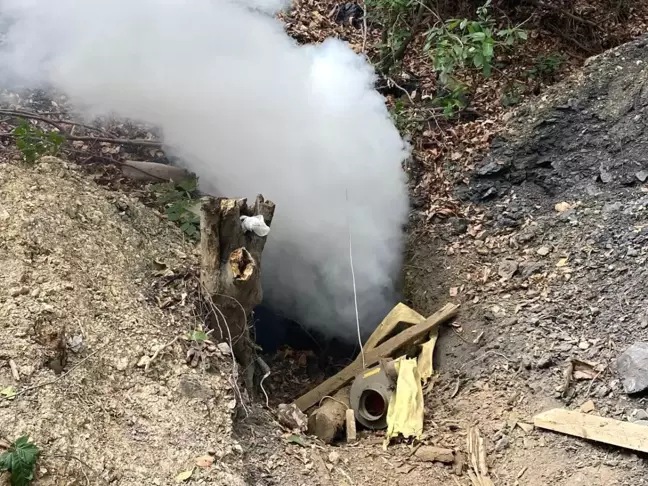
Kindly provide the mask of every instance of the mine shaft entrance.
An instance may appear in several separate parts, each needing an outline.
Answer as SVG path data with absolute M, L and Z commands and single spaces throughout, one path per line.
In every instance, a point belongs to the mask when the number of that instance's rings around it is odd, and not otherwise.
M 254 309 L 254 333 L 256 344 L 261 348 L 258 352 L 271 369 L 271 375 L 263 382 L 272 405 L 291 402 L 300 395 L 328 377 L 333 375 L 351 363 L 359 351 L 358 343 L 351 343 L 328 337 L 313 329 L 307 329 L 299 323 L 285 317 L 267 305 L 263 303 Z

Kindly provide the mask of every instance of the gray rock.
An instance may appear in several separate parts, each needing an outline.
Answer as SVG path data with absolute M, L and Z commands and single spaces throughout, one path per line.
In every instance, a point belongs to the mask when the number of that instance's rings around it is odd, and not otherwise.
M 648 414 L 645 410 L 641 409 L 635 409 L 631 414 L 633 421 L 642 420 L 648 420 Z
M 507 168 L 504 164 L 499 164 L 494 161 L 492 161 L 476 169 L 476 173 L 480 176 L 488 176 L 496 174 Z
M 621 379 L 625 392 L 629 394 L 638 393 L 648 388 L 648 343 L 642 342 L 637 342 L 631 346 L 617 358 L 617 371 Z
M 508 448 L 510 443 L 509 439 L 505 436 L 498 441 L 497 442 L 495 448 L 496 451 L 501 451 Z
M 520 271 L 522 278 L 529 278 L 530 276 L 543 270 L 544 266 L 543 263 L 537 262 L 526 262 L 520 265 Z
M 538 369 L 545 369 L 550 367 L 553 363 L 553 356 L 548 354 L 541 356 L 536 365 Z
M 502 260 L 499 265 L 498 272 L 499 276 L 507 280 L 513 277 L 513 276 L 517 271 L 518 267 L 518 263 L 513 260 Z
M 635 174 L 636 178 L 641 182 L 645 182 L 648 178 L 648 171 L 645 171 L 643 170 L 636 173 Z

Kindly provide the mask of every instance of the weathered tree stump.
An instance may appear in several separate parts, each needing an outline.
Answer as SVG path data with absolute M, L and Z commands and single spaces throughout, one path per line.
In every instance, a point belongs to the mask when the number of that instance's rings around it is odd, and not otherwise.
M 217 337 L 231 345 L 235 356 L 242 368 L 246 384 L 251 392 L 254 374 L 254 348 L 250 338 L 248 323 L 253 308 L 261 302 L 263 295 L 261 283 L 261 257 L 266 241 L 266 236 L 259 236 L 252 231 L 244 231 L 240 217 L 262 215 L 266 224 L 270 226 L 274 214 L 275 204 L 258 195 L 254 206 L 249 206 L 246 199 L 234 199 L 207 197 L 202 199 L 201 214 L 201 277 L 202 291 L 209 304 L 209 324 Z
M 346 412 L 350 407 L 350 386 L 340 389 L 332 398 L 327 398 L 323 399 L 322 404 L 318 409 L 313 412 L 309 418 L 308 429 L 309 433 L 316 436 L 327 444 L 331 443 L 340 432 L 344 426 L 346 419 Z

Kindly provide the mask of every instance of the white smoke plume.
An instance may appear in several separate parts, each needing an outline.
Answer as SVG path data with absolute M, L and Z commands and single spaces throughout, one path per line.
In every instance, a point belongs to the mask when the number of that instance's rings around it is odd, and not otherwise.
M 330 39 L 319 45 L 298 46 L 285 32 L 282 23 L 271 16 L 282 5 L 276 0 L 0 0 L 0 15 L 9 23 L 0 57 L 1 68 L 33 85 L 47 84 L 67 94 L 77 107 L 93 114 L 112 114 L 153 124 L 162 128 L 165 143 L 199 176 L 202 189 L 231 197 L 253 197 L 260 192 L 278 205 L 263 260 L 264 292 L 268 303 L 287 316 L 332 336 L 351 340 L 356 332 L 348 243 L 351 228 L 361 324 L 365 333 L 373 328 L 394 302 L 394 282 L 399 272 L 402 250 L 402 227 L 407 217 L 407 189 L 401 165 L 408 151 L 390 119 L 382 97 L 373 89 L 374 73 L 369 64 L 341 41 Z

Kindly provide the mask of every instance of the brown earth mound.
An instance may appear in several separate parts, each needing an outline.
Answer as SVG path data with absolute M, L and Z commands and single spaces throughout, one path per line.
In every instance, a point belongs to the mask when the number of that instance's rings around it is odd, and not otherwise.
M 186 339 L 187 332 L 201 326 L 192 309 L 190 284 L 181 273 L 194 262 L 194 249 L 177 230 L 133 198 L 101 188 L 64 161 L 49 157 L 31 168 L 0 162 L 0 390 L 16 390 L 14 399 L 0 398 L 0 433 L 7 442 L 27 433 L 42 452 L 34 485 L 109 484 L 130 485 L 173 484 L 178 473 L 193 469 L 199 456 L 209 455 L 216 459 L 212 467 L 196 469 L 187 484 L 206 481 L 229 486 L 244 483 L 237 474 L 240 447 L 232 438 L 232 413 L 237 401 L 231 378 L 231 357 L 217 348 Z M 202 353 L 203 359 L 194 368 L 185 363 L 189 349 Z

